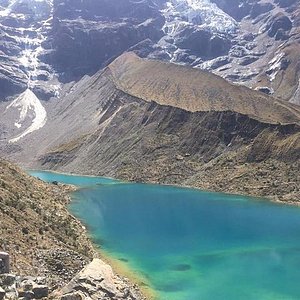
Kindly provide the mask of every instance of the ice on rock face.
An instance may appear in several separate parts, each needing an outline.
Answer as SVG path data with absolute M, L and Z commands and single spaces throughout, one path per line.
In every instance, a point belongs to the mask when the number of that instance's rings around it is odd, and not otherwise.
M 211 31 L 221 33 L 229 33 L 233 32 L 237 29 L 238 23 L 231 17 L 218 8 L 216 4 L 212 3 L 208 0 L 171 0 L 166 4 L 166 8 L 162 12 L 166 18 L 166 22 L 164 28 L 165 33 L 169 35 L 176 33 L 176 31 L 184 26 L 191 25 L 195 25 L 200 27 L 198 28 L 209 28 Z
M 59 96 L 59 83 L 56 87 L 56 82 L 50 82 L 56 75 L 50 66 L 47 67 L 47 73 L 40 68 L 41 64 L 40 57 L 44 50 L 43 45 L 47 38 L 47 33 L 51 28 L 51 24 L 53 17 L 53 0 L 10 0 L 5 7 L 0 7 L 0 18 L 11 16 L 18 19 L 28 17 L 27 14 L 30 14 L 31 22 L 20 23 L 22 27 L 17 26 L 13 28 L 7 27 L 9 29 L 5 33 L 8 37 L 14 40 L 20 46 L 21 50 L 16 57 L 19 61 L 23 71 L 27 77 L 27 90 L 20 95 L 6 107 L 6 112 L 13 113 L 17 112 L 16 119 L 13 120 L 15 127 L 19 129 L 19 134 L 9 139 L 9 143 L 14 143 L 31 133 L 38 130 L 44 126 L 47 120 L 47 113 L 42 103 L 34 93 L 35 87 L 41 84 L 40 74 L 44 74 L 48 78 L 50 86 L 57 90 L 56 95 Z M 21 3 L 26 3 L 27 8 L 23 10 Z
M 163 10 L 161 11 L 165 18 L 165 23 L 163 29 L 165 36 L 160 40 L 160 44 L 165 50 L 169 57 L 171 62 L 179 62 L 178 58 L 182 53 L 173 41 L 178 37 L 180 38 L 181 33 L 186 29 L 194 31 L 203 30 L 210 32 L 213 37 L 219 36 L 220 37 L 225 37 L 236 32 L 239 25 L 233 18 L 224 12 L 214 3 L 212 3 L 208 0 L 168 0 Z
M 48 14 L 49 14 L 51 10 L 53 7 L 53 0 L 26 0 L 26 2 L 28 6 L 33 12 L 36 17 L 43 17 Z M 12 13 L 14 13 L 15 8 L 25 0 L 10 0 L 8 3 L 7 7 L 5 7 L 1 10 L 0 11 L 0 17 L 4 17 L 8 16 Z

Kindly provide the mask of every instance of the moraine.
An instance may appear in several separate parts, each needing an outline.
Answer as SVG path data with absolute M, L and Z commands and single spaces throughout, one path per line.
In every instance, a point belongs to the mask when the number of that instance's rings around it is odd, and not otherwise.
M 86 224 L 94 241 L 101 245 L 101 249 L 112 258 L 120 261 L 138 274 L 147 279 L 161 300 L 210 299 L 299 299 L 300 289 L 298 282 L 300 275 L 300 211 L 298 207 L 286 206 L 248 197 L 205 192 L 197 190 L 166 186 L 126 183 L 99 177 L 71 176 L 48 172 L 31 172 L 31 174 L 47 181 L 60 181 L 66 183 L 72 183 L 81 187 L 74 195 L 69 210 Z

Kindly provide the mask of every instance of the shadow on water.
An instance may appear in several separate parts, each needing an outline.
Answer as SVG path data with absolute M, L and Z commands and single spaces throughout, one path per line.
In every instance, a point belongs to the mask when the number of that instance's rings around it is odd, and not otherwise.
M 187 271 L 191 269 L 191 265 L 187 264 L 176 264 L 178 265 L 174 265 L 170 267 L 170 270 L 175 271 L 177 271 L 182 272 Z

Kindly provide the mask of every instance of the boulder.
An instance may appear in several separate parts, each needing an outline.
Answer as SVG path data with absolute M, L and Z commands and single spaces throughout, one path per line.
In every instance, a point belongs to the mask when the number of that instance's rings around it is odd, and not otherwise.
M 286 32 L 291 30 L 292 28 L 292 22 L 289 18 L 289 17 L 281 13 L 279 13 L 273 17 L 268 23 L 267 25 L 268 35 L 271 37 L 275 37 L 279 30 Z
M 242 58 L 241 58 L 239 62 L 240 65 L 245 66 L 250 64 L 258 60 L 258 57 L 252 56 L 246 56 Z
M 9 287 L 15 284 L 16 280 L 16 276 L 11 274 L 1 274 L 0 277 L 0 285 L 2 288 Z
M 75 292 L 63 295 L 60 299 L 63 300 L 81 300 L 85 299 L 86 300 L 91 299 L 91 298 L 87 296 L 83 293 L 79 291 L 78 291 L 76 292 Z
M 34 298 L 37 299 L 41 299 L 47 297 L 48 297 L 49 293 L 49 289 L 48 286 L 44 285 L 34 285 L 32 290 L 34 294 Z
M 9 273 L 10 271 L 10 267 L 9 254 L 5 252 L 0 252 L 0 274 L 5 273 Z
M 271 88 L 267 87 L 256 87 L 255 90 L 259 91 L 268 95 L 272 95 L 274 92 Z
M 0 287 L 0 300 L 3 300 L 5 296 L 6 292 Z
M 35 297 L 34 293 L 32 291 L 28 291 L 24 290 L 20 289 L 22 290 L 18 290 L 18 297 L 19 297 L 23 298 L 27 300 L 34 299 Z
M 64 287 L 62 289 L 58 294 L 59 299 L 64 300 L 98 299 L 140 299 L 140 297 L 136 296 L 136 291 L 125 281 L 124 281 L 114 274 L 112 268 L 106 263 L 99 259 L 94 259 L 91 263 L 71 280 L 71 282 Z

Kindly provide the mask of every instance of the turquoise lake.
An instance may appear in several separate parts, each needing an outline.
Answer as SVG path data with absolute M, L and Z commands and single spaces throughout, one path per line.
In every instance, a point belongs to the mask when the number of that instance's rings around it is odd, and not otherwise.
M 31 171 L 30 173 L 46 181 L 56 181 L 75 184 L 81 187 L 73 196 L 73 200 L 69 208 L 72 213 L 86 224 L 93 239 L 111 256 L 125 263 L 133 270 L 144 276 L 158 294 L 160 300 L 231 300 L 300 299 L 300 209 L 296 207 L 286 206 L 248 197 L 202 192 L 197 190 L 166 186 L 126 183 L 105 178 L 95 177 L 72 176 L 46 172 Z

